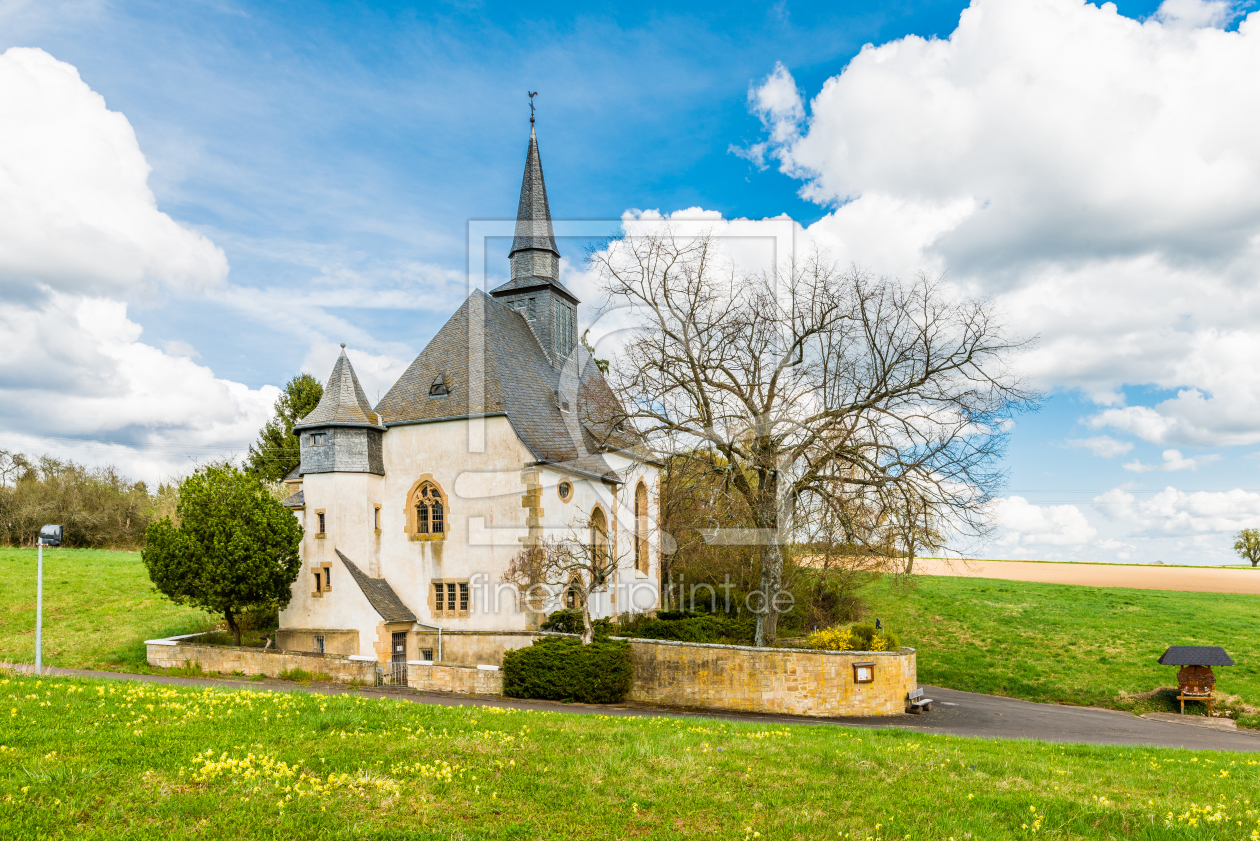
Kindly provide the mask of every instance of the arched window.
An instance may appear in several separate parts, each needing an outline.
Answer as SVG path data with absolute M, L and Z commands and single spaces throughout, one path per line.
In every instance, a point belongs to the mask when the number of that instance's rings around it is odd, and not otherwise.
M 640 481 L 636 487 L 634 504 L 635 530 L 635 570 L 646 574 L 649 570 L 648 523 L 648 495 L 647 488 L 644 482 Z
M 607 519 L 601 507 L 593 510 L 590 521 L 591 535 L 591 545 L 593 553 L 594 567 L 599 570 L 607 570 L 609 559 L 608 530 Z
M 421 538 L 440 539 L 445 537 L 447 513 L 445 501 L 441 492 L 433 482 L 422 481 L 413 489 L 410 502 L 414 512 L 414 536 Z
M 563 601 L 565 609 L 572 610 L 581 608 L 583 603 L 582 590 L 579 579 L 574 577 L 565 588 Z

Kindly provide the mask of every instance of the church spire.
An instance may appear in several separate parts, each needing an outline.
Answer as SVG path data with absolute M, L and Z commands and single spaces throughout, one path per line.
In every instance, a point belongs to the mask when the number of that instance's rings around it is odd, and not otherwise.
M 555 242 L 545 184 L 535 131 L 532 124 L 520 196 L 514 239 L 509 256 L 512 262 L 512 279 L 531 277 L 558 279 L 558 264 L 559 252 Z

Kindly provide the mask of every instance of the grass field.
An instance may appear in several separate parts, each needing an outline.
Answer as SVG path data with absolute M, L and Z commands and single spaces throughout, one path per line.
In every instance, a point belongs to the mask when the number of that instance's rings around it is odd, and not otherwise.
M 1249 839 L 1258 827 L 1260 808 L 1249 803 L 1260 782 L 1260 760 L 1255 755 L 992 741 L 821 726 L 744 724 L 698 719 L 630 718 L 419 705 L 402 701 L 283 693 L 165 687 L 152 684 L 0 677 L 0 824 L 5 838 L 169 838 L 580 839 L 957 839 L 1058 838 Z
M 47 665 L 115 670 L 147 669 L 143 639 L 208 630 L 215 622 L 207 614 L 172 604 L 153 589 L 138 553 L 79 549 L 44 550 L 44 617 L 43 662 Z M 36 573 L 37 566 L 36 549 L 0 549 L 0 661 L 32 663 L 34 658 Z
M 1216 669 L 1218 692 L 1239 696 L 1240 724 L 1260 727 L 1260 613 L 1260 596 L 1090 587 L 965 578 L 916 576 L 912 581 L 886 579 L 862 592 L 871 611 L 917 650 L 918 680 L 928 684 L 1031 700 L 1130 709 L 1167 708 L 1167 698 L 1135 699 L 1128 697 L 1175 685 L 1176 669 L 1155 662 L 1169 645 L 1221 645 L 1239 665 Z

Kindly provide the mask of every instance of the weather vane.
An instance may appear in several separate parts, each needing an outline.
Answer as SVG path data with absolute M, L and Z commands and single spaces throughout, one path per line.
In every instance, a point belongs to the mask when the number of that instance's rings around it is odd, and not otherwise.
M 539 93 L 537 92 L 528 92 L 531 114 L 530 121 L 533 125 L 535 121 L 534 117 L 535 107 L 533 98 Z

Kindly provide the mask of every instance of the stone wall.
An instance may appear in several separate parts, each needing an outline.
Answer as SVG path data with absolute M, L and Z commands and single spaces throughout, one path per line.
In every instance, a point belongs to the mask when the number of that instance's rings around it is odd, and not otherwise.
M 427 664 L 414 661 L 408 664 L 408 684 L 411 689 L 422 692 L 436 691 L 470 695 L 493 696 L 501 696 L 503 689 L 502 673 L 499 669 Z
M 238 672 L 248 675 L 262 675 L 278 678 L 281 672 L 299 669 L 312 674 L 326 674 L 334 681 L 346 683 L 358 682 L 373 686 L 376 681 L 376 663 L 374 659 L 362 659 L 332 654 L 322 654 L 250 647 L 213 646 L 171 639 L 146 641 L 148 664 L 160 668 L 180 668 L 198 665 L 204 670 L 224 674 Z
M 823 652 L 794 649 L 763 649 L 748 647 L 631 639 L 634 678 L 627 700 L 667 706 L 823 717 L 892 715 L 904 713 L 907 693 L 917 687 L 916 654 L 909 647 L 893 652 Z M 874 680 L 869 683 L 854 683 L 855 663 L 874 663 Z

